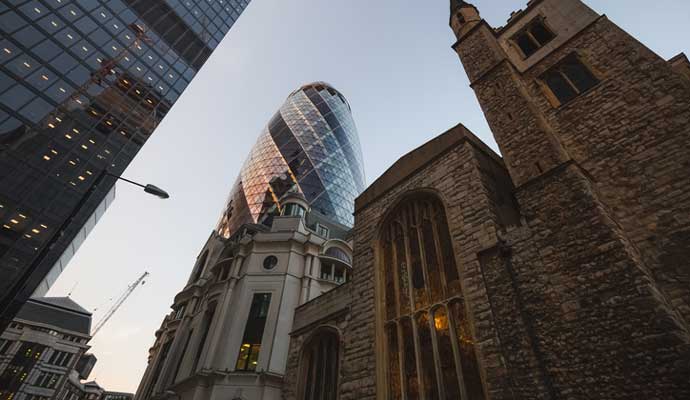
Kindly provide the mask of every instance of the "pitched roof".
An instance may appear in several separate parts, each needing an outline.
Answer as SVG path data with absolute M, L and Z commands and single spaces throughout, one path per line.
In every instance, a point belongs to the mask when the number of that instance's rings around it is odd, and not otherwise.
M 91 313 L 82 307 L 72 299 L 68 297 L 44 297 L 40 298 L 34 298 L 34 300 L 50 304 L 55 306 L 82 313 L 86 314 L 91 315 Z
M 43 324 L 53 326 L 57 329 L 72 331 L 86 335 L 90 335 L 91 321 L 91 313 L 86 310 L 71 299 L 67 297 L 45 297 L 29 299 L 19 311 L 16 318 Z

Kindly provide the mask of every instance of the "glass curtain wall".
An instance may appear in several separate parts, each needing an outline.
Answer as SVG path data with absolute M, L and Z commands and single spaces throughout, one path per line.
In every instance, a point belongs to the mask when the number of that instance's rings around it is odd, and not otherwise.
M 249 0 L 13 0 L 0 2 L 0 315 L 7 322 L 60 257 L 83 225 L 114 184 L 114 179 L 103 174 L 104 169 L 118 175 L 124 171 L 248 4 Z
M 244 223 L 257 223 L 266 215 L 280 212 L 280 198 L 290 190 L 303 194 L 313 209 L 329 217 L 334 221 L 347 226 L 353 226 L 354 200 L 364 188 L 364 172 L 360 144 L 350 107 L 343 95 L 326 83 L 316 82 L 304 86 L 292 93 L 261 134 L 243 167 L 230 195 L 217 229 L 222 236 L 229 237 Z

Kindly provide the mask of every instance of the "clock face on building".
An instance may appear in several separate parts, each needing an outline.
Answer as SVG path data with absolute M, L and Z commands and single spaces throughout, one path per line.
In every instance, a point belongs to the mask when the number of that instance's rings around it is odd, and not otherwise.
M 268 256 L 264 259 L 263 264 L 264 269 L 269 270 L 271 270 L 277 266 L 278 260 L 276 256 L 272 255 Z

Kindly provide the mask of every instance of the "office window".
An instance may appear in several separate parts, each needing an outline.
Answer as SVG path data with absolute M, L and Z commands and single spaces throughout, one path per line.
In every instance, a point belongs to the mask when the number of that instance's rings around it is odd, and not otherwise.
M 38 376 L 34 382 L 34 386 L 43 387 L 43 388 L 52 389 L 56 387 L 60 379 L 60 375 L 52 373 L 41 371 Z
M 398 205 L 382 228 L 380 255 L 383 281 L 381 287 L 385 303 L 382 325 L 385 329 L 388 377 L 388 398 L 395 399 L 424 397 L 428 399 L 485 399 L 474 343 L 464 309 L 463 295 L 450 232 L 443 204 L 434 196 L 425 194 L 412 197 Z
M 6 340 L 2 339 L 4 340 L 0 340 L 0 355 L 4 355 L 8 353 L 10 351 L 9 350 L 14 342 L 12 341 Z
M 55 350 L 47 362 L 50 364 L 64 367 L 68 366 L 73 356 L 72 354 L 65 352 Z
M 594 75 L 578 58 L 575 54 L 571 54 L 562 61 L 550 69 L 542 75 L 541 79 L 548 87 L 551 92 L 557 99 L 561 105 L 566 103 L 588 90 L 597 85 L 599 81 Z
M 285 216 L 299 216 L 301 217 L 305 215 L 306 211 L 306 209 L 300 205 L 298 204 L 290 203 L 285 206 L 285 208 L 283 214 Z
M 543 18 L 538 17 L 527 25 L 523 30 L 514 36 L 512 40 L 520 49 L 525 57 L 529 57 L 555 37 L 555 34 L 545 25 Z
M 330 264 L 321 263 L 321 270 L 320 277 L 321 279 L 330 280 L 332 276 L 333 270 L 333 266 Z
M 239 371 L 255 371 L 257 367 L 259 354 L 261 347 L 261 342 L 264 331 L 271 298 L 271 293 L 262 293 L 260 294 L 254 294 L 248 318 L 246 325 L 240 350 L 235 369 Z
M 329 229 L 326 227 L 320 224 L 317 224 L 316 227 L 317 234 L 322 237 L 328 239 L 329 237 Z

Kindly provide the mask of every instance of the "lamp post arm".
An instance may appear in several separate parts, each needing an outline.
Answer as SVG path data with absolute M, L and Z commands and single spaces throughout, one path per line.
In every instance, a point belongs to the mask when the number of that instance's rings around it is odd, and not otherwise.
M 146 186 L 139 183 L 122 177 L 108 172 L 106 170 L 105 174 L 109 176 L 114 177 L 119 180 L 122 180 L 128 183 L 138 186 L 142 188 L 146 188 Z

